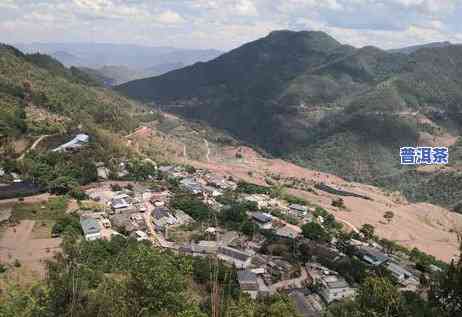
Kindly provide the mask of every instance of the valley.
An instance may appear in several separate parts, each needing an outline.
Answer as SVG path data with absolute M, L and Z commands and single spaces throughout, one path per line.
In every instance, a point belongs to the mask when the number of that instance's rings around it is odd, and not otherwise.
M 321 316 L 360 302 L 374 283 L 385 286 L 400 303 L 400 316 L 443 311 L 444 303 L 434 299 L 436 293 L 454 286 L 438 284 L 461 267 L 460 248 L 462 229 L 462 145 L 460 125 L 460 46 L 450 44 L 408 49 L 405 54 L 344 45 L 322 32 L 277 31 L 214 59 L 151 78 L 132 81 L 111 90 L 91 71 L 66 66 L 46 54 L 26 54 L 11 46 L 0 44 L 0 315 L 13 316 L 28 310 L 27 317 L 46 311 L 45 316 L 174 316 L 189 317 L 220 316 L 232 311 L 237 316 L 280 317 Z M 450 159 L 447 165 L 410 167 L 399 165 L 399 147 L 405 145 L 449 146 Z

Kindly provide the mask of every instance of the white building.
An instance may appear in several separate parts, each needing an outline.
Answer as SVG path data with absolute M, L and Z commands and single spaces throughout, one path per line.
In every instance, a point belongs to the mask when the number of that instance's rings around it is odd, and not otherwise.
M 89 143 L 89 136 L 86 134 L 77 134 L 72 140 L 52 150 L 53 152 L 68 151 L 76 150 Z
M 345 279 L 337 275 L 329 275 L 323 276 L 320 280 L 320 285 L 319 292 L 321 296 L 328 304 L 336 300 L 341 300 L 355 296 L 355 289 L 351 288 Z
M 328 304 L 332 302 L 337 300 L 337 301 L 349 298 L 355 296 L 356 290 L 353 288 L 351 288 L 347 281 L 336 272 L 328 269 L 317 263 L 307 263 L 306 266 L 307 271 L 312 279 L 314 284 L 318 285 L 317 290 L 319 294 Z

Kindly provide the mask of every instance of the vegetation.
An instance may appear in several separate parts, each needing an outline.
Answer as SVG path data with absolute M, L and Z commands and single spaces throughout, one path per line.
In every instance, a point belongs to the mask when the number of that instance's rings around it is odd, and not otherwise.
M 65 174 L 69 173 L 73 180 L 63 179 L 56 183 L 58 191 L 67 190 L 72 181 L 83 183 L 94 180 L 96 169 L 91 166 L 91 162 L 102 161 L 108 163 L 109 158 L 128 157 L 134 156 L 120 140 L 120 135 L 127 134 L 140 125 L 140 120 L 148 111 L 140 105 L 96 85 L 74 68 L 68 69 L 48 56 L 40 54 L 26 55 L 10 46 L 0 45 L 0 158 L 2 162 L 13 162 L 14 166 L 7 168 L 24 173 L 46 187 L 54 180 L 53 164 L 58 163 L 55 169 L 64 168 Z M 91 143 L 87 150 L 72 155 L 31 153 L 21 162 L 14 162 L 18 155 L 13 144 L 16 140 L 35 137 L 41 134 L 52 134 L 51 139 L 60 139 L 60 145 L 75 135 L 80 130 L 90 135 Z M 38 152 L 44 152 L 40 144 Z M 48 171 L 52 175 L 45 180 Z M 50 147 L 59 145 L 51 142 Z
M 357 295 L 353 300 L 331 305 L 328 310 L 327 316 L 355 317 L 382 316 L 396 316 L 423 317 L 440 316 L 447 317 L 458 316 L 462 314 L 462 259 L 457 262 L 452 262 L 450 266 L 442 273 L 432 280 L 429 293 L 429 301 L 425 300 L 416 293 L 410 292 L 400 292 L 395 284 L 388 278 L 376 276 L 369 276 L 362 282 Z
M 179 193 L 172 199 L 171 206 L 173 208 L 182 210 L 194 219 L 198 221 L 203 221 L 212 220 L 213 212 L 210 208 L 199 199 L 198 198 L 186 193 Z
M 254 184 L 241 181 L 241 182 L 238 183 L 237 191 L 242 193 L 249 194 L 271 194 L 271 189 L 267 187 Z
M 53 225 L 52 230 L 52 235 L 60 236 L 64 234 L 78 234 L 82 235 L 84 233 L 83 232 L 80 225 L 79 217 L 75 215 L 65 215 L 57 220 L 55 224 Z
M 134 98 L 170 105 L 189 104 L 188 108 L 172 106 L 170 110 L 190 118 L 203 120 L 214 126 L 227 130 L 240 139 L 263 149 L 270 154 L 291 160 L 304 166 L 341 175 L 350 180 L 368 182 L 394 189 L 399 188 L 405 189 L 406 195 L 419 201 L 426 200 L 450 207 L 461 201 L 460 174 L 451 172 L 419 173 L 412 167 L 403 168 L 400 164 L 397 150 L 400 146 L 417 144 L 419 133 L 424 132 L 437 136 L 447 133 L 460 135 L 462 97 L 459 76 L 453 65 L 461 66 L 462 47 L 455 45 L 418 50 L 407 55 L 388 52 L 373 47 L 355 48 L 341 44 L 327 34 L 320 32 L 303 32 L 279 31 L 245 45 L 210 62 L 190 66 L 169 74 L 128 83 L 118 87 L 120 91 Z M 431 126 L 420 123 L 412 113 L 417 111 L 432 121 Z M 451 150 L 451 159 L 460 162 L 460 143 Z
M 64 251 L 48 264 L 48 274 L 44 283 L 40 283 L 29 290 L 12 288 L 7 288 L 0 298 L 0 315 L 8 317 L 19 316 L 29 317 L 38 316 L 143 316 L 172 316 L 202 317 L 209 316 L 214 302 L 209 295 L 214 283 L 210 275 L 211 269 L 216 271 L 216 280 L 219 288 L 218 297 L 221 316 L 297 316 L 292 302 L 286 296 L 276 296 L 258 301 L 254 301 L 240 293 L 236 277 L 236 271 L 218 262 L 207 259 L 176 256 L 168 252 L 161 253 L 147 245 L 117 236 L 110 241 L 99 240 L 90 242 L 77 240 L 71 235 L 66 235 L 64 241 Z
M 50 193 L 65 194 L 70 191 L 78 188 L 80 184 L 86 184 L 97 180 L 96 166 L 88 158 L 91 154 L 92 149 L 86 149 L 74 154 L 70 154 L 57 152 L 40 153 L 30 152 L 23 161 L 20 167 L 24 172 L 25 176 L 42 187 L 47 189 Z
M 407 293 L 401 294 L 396 286 L 392 282 L 385 278 L 379 277 L 368 277 L 362 284 L 355 299 L 346 302 L 333 305 L 329 308 L 328 317 L 334 316 L 347 317 L 353 316 L 357 317 L 376 316 L 398 317 L 405 316 L 414 317 L 421 316 L 432 316 L 436 311 L 429 307 L 427 303 L 416 295 L 414 296 Z
M 305 224 L 301 227 L 303 236 L 306 238 L 316 241 L 327 242 L 331 241 L 332 238 L 330 234 L 320 225 L 314 222 L 310 222 L 306 224 Z
M 386 212 L 385 212 L 383 217 L 385 218 L 388 223 L 390 223 L 394 217 L 394 213 L 392 211 L 388 211 Z
M 136 158 L 128 161 L 127 166 L 127 170 L 129 173 L 129 179 L 137 181 L 141 181 L 156 177 L 157 173 L 157 167 L 152 161 L 148 160 L 141 160 Z
M 359 231 L 361 232 L 366 240 L 370 240 L 374 238 L 375 234 L 375 227 L 369 224 L 364 224 L 360 229 Z
M 346 207 L 342 198 L 338 198 L 338 199 L 333 200 L 331 204 L 333 207 L 342 208 L 342 209 Z
M 14 222 L 24 220 L 56 220 L 60 218 L 64 215 L 67 208 L 68 201 L 67 198 L 62 196 L 63 197 L 56 197 L 50 198 L 47 202 L 39 203 L 16 203 L 13 207 L 11 216 L 14 220 Z

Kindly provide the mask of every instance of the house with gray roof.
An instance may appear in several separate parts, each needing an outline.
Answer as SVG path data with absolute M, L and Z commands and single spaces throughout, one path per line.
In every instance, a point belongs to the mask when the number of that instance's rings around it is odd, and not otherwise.
M 391 273 L 393 277 L 397 279 L 399 283 L 403 283 L 406 280 L 415 276 L 410 272 L 398 264 L 393 262 L 388 262 L 386 265 L 386 269 Z
M 379 250 L 375 248 L 363 246 L 358 249 L 358 252 L 361 259 L 365 262 L 371 265 L 375 266 L 379 266 L 385 263 L 389 260 L 389 257 L 385 254 Z
M 239 269 L 244 269 L 250 266 L 251 264 L 252 255 L 248 252 L 240 250 L 230 247 L 219 247 L 218 252 L 218 258 L 219 258 L 229 263 L 234 265 Z
M 272 216 L 266 213 L 257 212 L 252 214 L 252 217 L 255 223 L 262 229 L 271 229 L 272 227 Z
M 93 218 L 84 218 L 80 219 L 80 224 L 84 233 L 84 236 L 87 241 L 91 241 L 99 239 L 101 239 L 101 228 L 98 222 Z
M 257 274 L 254 273 L 250 271 L 244 270 L 242 271 L 238 271 L 237 273 L 238 277 L 238 281 L 240 286 L 241 291 L 248 294 L 253 298 L 255 299 L 258 295 L 259 287 L 257 279 Z
M 294 213 L 298 214 L 302 216 L 306 216 L 308 212 L 308 207 L 298 204 L 292 204 L 288 206 L 289 210 L 293 212 Z

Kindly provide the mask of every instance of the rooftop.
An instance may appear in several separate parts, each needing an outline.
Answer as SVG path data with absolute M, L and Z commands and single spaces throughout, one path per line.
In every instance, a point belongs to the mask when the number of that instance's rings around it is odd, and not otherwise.
M 169 215 L 169 210 L 166 208 L 162 207 L 158 207 L 153 210 L 152 215 L 154 218 L 158 220 L 164 217 L 168 217 Z
M 77 148 L 89 142 L 89 136 L 86 134 L 77 134 L 72 140 L 58 147 L 53 150 L 54 152 L 67 149 L 68 148 Z
M 259 212 L 255 213 L 252 216 L 255 220 L 261 223 L 268 223 L 272 221 L 272 217 L 268 214 Z
M 302 205 L 296 204 L 293 204 L 289 205 L 289 208 L 294 210 L 302 212 L 306 212 L 308 211 L 308 207 Z
M 101 230 L 100 226 L 96 220 L 92 218 L 83 218 L 80 220 L 80 224 L 85 235 L 99 233 Z
M 375 262 L 381 262 L 381 263 L 385 262 L 390 259 L 389 258 L 388 256 L 379 250 L 374 248 L 368 247 L 361 247 L 359 250 L 362 255 L 368 257 L 374 261 Z
M 239 250 L 234 248 L 228 247 L 220 247 L 219 250 L 219 252 L 225 255 L 241 261 L 247 261 L 251 256 L 251 255 L 244 251 Z
M 411 273 L 407 270 L 401 266 L 395 263 L 391 262 L 387 263 L 387 269 L 394 273 L 398 275 L 412 276 L 412 273 Z
M 238 276 L 238 279 L 239 283 L 257 283 L 257 276 L 254 272 L 248 271 L 239 271 L 237 272 Z

